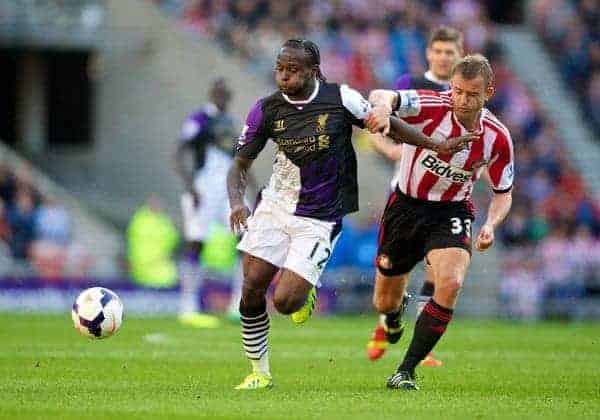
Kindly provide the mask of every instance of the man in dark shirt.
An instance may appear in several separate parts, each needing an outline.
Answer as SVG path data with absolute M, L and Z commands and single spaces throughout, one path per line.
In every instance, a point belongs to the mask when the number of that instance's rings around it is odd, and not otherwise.
M 272 301 L 279 312 L 290 315 L 297 324 L 309 319 L 315 300 L 315 287 L 341 231 L 341 222 L 344 215 L 358 210 L 358 194 L 356 158 L 351 139 L 353 125 L 363 127 L 363 120 L 372 110 L 371 104 L 356 91 L 346 86 L 327 82 L 321 73 L 319 48 L 309 40 L 288 40 L 279 52 L 275 69 L 278 91 L 256 102 L 250 111 L 236 148 L 236 155 L 227 179 L 231 211 L 231 227 L 236 231 L 247 230 L 237 248 L 244 253 L 244 282 L 240 307 L 243 344 L 254 371 L 236 388 L 246 390 L 272 387 L 268 356 L 269 319 L 266 309 L 266 291 L 274 275 L 282 268 L 281 276 Z M 252 216 L 243 201 L 247 172 L 253 161 L 263 149 L 269 138 L 279 146 L 270 181 L 262 193 L 262 198 Z M 393 116 L 389 128 L 393 138 L 435 150 L 442 148 L 461 149 L 472 137 L 440 143 L 411 129 Z
M 209 94 L 210 101 L 188 117 L 183 124 L 175 155 L 176 170 L 183 182 L 186 191 L 181 198 L 183 218 L 183 234 L 185 242 L 184 257 L 179 265 L 179 273 L 181 288 L 180 321 L 186 325 L 201 328 L 215 327 L 218 323 L 218 318 L 199 312 L 197 295 L 205 275 L 200 259 L 205 243 L 218 226 L 227 227 L 229 211 L 225 184 L 214 180 L 224 179 L 232 161 L 233 140 L 238 129 L 235 119 L 227 110 L 231 97 L 231 91 L 224 79 L 218 79 L 213 82 Z M 229 311 L 237 313 L 241 275 L 236 273 L 233 286 L 232 305 L 237 309 Z

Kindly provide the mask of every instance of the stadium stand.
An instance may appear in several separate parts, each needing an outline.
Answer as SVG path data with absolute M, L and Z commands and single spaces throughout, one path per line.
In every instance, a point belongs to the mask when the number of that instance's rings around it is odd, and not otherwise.
M 85 259 L 73 258 L 72 223 L 71 215 L 63 205 L 53 197 L 42 195 L 36 187 L 30 173 L 25 170 L 14 171 L 6 165 L 0 163 L 0 252 L 3 260 L 12 265 L 13 269 L 24 274 L 36 274 L 43 278 L 55 278 L 69 274 L 85 274 Z
M 532 2 L 531 11 L 532 19 L 537 30 L 544 42 L 555 58 L 567 85 L 577 93 L 582 106 L 595 128 L 597 133 L 600 133 L 600 2 L 593 0 L 537 0 Z
M 499 235 L 505 249 L 501 295 L 506 302 L 509 316 L 533 318 L 557 315 L 576 316 L 572 311 L 578 305 L 567 305 L 567 298 L 592 296 L 598 293 L 600 249 L 600 221 L 598 197 L 591 196 L 577 171 L 565 156 L 565 147 L 552 122 L 540 109 L 535 97 L 511 70 L 503 58 L 501 46 L 494 42 L 495 27 L 488 18 L 484 4 L 474 0 L 427 1 L 419 3 L 380 1 L 375 8 L 371 3 L 350 0 L 335 2 L 280 2 L 276 0 L 206 1 L 163 0 L 154 2 L 165 11 L 174 15 L 188 28 L 201 36 L 214 38 L 233 54 L 246 60 L 269 78 L 273 53 L 286 38 L 301 34 L 321 45 L 324 72 L 329 79 L 346 82 L 363 91 L 376 87 L 390 86 L 400 73 L 421 73 L 425 67 L 423 53 L 427 32 L 441 23 L 452 25 L 464 31 L 467 51 L 484 52 L 492 62 L 496 75 L 497 94 L 489 106 L 510 129 L 516 146 L 517 178 L 513 211 Z M 343 261 L 363 261 L 364 247 L 340 247 L 337 264 Z M 368 236 L 374 226 L 352 228 L 352 236 Z M 590 100 L 597 100 L 599 94 L 589 87 Z M 587 19 L 590 31 L 599 20 Z M 587 10 L 592 2 L 583 1 L 580 10 Z M 284 18 L 292 15 L 297 18 L 292 22 Z M 579 77 L 582 87 L 586 86 L 584 77 Z M 567 60 L 569 67 L 581 68 Z M 545 4 L 557 3 L 552 1 L 539 1 Z M 340 251 L 354 254 L 339 255 Z

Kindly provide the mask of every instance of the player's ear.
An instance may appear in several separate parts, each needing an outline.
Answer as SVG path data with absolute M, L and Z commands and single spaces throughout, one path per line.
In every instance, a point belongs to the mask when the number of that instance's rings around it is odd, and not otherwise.
M 486 88 L 485 97 L 486 101 L 487 101 L 492 98 L 495 93 L 496 92 L 494 87 L 493 86 L 489 86 Z
M 431 63 L 432 57 L 431 59 L 432 52 L 430 47 L 428 46 L 426 49 L 426 58 L 428 63 Z

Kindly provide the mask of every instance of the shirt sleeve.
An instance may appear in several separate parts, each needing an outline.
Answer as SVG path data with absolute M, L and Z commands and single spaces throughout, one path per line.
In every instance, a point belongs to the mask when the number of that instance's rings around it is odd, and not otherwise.
M 347 110 L 351 117 L 352 124 L 360 127 L 364 127 L 363 120 L 372 108 L 371 104 L 357 91 L 344 84 L 340 86 L 340 93 L 343 106 Z
M 411 84 L 411 76 L 408 74 L 406 74 L 401 76 L 395 81 L 394 85 L 394 89 L 397 90 L 402 90 L 409 89 Z
M 194 141 L 201 137 L 206 131 L 208 127 L 209 123 L 209 118 L 207 114 L 203 112 L 191 115 L 183 122 L 180 135 L 181 142 L 186 143 Z
M 435 120 L 447 112 L 450 106 L 449 99 L 442 97 L 438 92 L 427 90 L 397 90 L 398 100 L 395 114 L 409 124 L 414 125 L 421 125 L 428 120 Z
M 267 132 L 265 129 L 265 124 L 262 100 L 258 100 L 254 105 L 249 112 L 246 118 L 245 124 L 239 137 L 235 149 L 235 155 L 251 159 L 255 159 L 265 146 L 269 137 Z
M 493 191 L 496 193 L 504 193 L 509 191 L 512 189 L 514 178 L 514 154 L 512 140 L 508 133 L 505 135 L 501 133 L 498 134 L 493 146 L 491 163 L 488 169 Z

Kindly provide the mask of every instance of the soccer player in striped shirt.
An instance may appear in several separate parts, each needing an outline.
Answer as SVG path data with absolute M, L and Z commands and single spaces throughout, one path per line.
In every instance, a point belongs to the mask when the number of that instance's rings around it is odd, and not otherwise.
M 407 89 L 419 89 L 439 91 L 447 91 L 450 86 L 450 73 L 454 64 L 463 56 L 463 36 L 461 32 L 453 28 L 442 26 L 432 31 L 427 44 L 426 56 L 429 68 L 422 76 L 403 75 L 396 80 L 394 89 L 398 90 Z M 403 312 L 408 305 L 409 295 L 405 294 L 403 298 L 399 315 L 391 318 L 382 316 L 375 328 L 367 345 L 367 354 L 369 359 L 374 361 L 380 359 L 385 353 L 389 345 L 398 342 L 403 334 L 405 328 L 402 320 Z M 403 145 L 390 142 L 379 133 L 371 137 L 372 145 L 377 152 L 388 159 L 395 162 L 395 172 L 391 182 L 391 193 L 395 190 L 401 170 L 400 165 L 400 159 Z M 434 293 L 433 275 L 430 265 L 425 261 L 425 278 L 417 302 L 417 318 Z M 424 366 L 439 367 L 443 363 L 430 353 L 420 364 Z
M 471 258 L 471 228 L 474 215 L 471 194 L 475 182 L 486 168 L 494 191 L 486 219 L 475 241 L 476 248 L 483 252 L 493 244 L 495 230 L 505 218 L 511 207 L 514 166 L 513 145 L 508 130 L 484 105 L 494 93 L 493 72 L 486 58 L 476 53 L 458 61 L 451 72 L 451 91 L 444 92 L 405 90 L 372 92 L 369 99 L 377 107 L 365 121 L 371 132 L 385 132 L 396 123 L 387 113 L 396 110 L 397 116 L 423 133 L 441 141 L 469 132 L 478 134 L 478 138 L 463 151 L 451 154 L 442 154 L 403 144 L 400 165 L 400 175 L 395 192 L 390 197 L 382 218 L 380 229 L 375 288 L 373 302 L 380 313 L 392 318 L 399 309 L 405 292 L 409 274 L 416 264 L 425 257 L 430 262 L 435 286 L 434 295 L 424 307 L 416 323 L 412 340 L 403 360 L 387 382 L 389 388 L 412 390 L 418 389 L 415 378 L 415 368 L 432 350 L 444 333 L 453 313 Z

